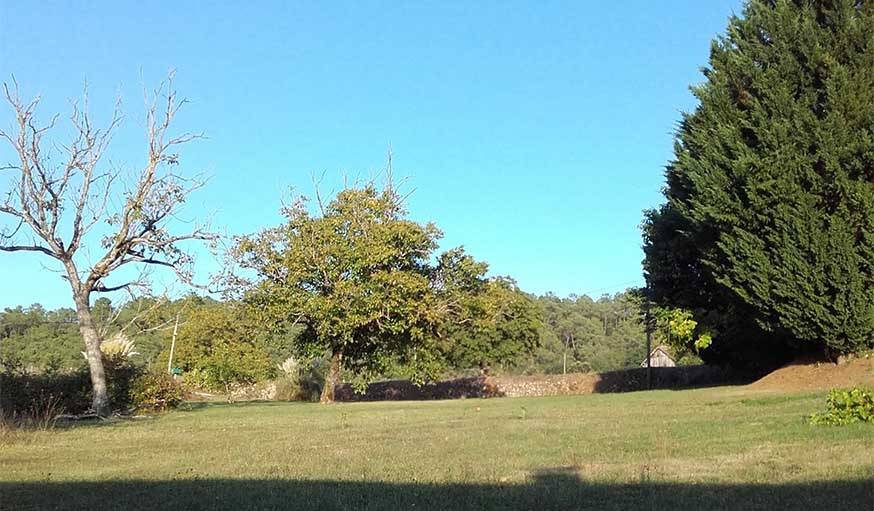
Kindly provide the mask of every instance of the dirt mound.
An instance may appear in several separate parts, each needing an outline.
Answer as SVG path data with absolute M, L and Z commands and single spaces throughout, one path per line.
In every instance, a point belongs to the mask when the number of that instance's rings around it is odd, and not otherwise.
M 811 390 L 820 390 L 858 386 L 874 387 L 874 356 L 870 356 L 854 358 L 839 364 L 808 359 L 795 362 L 772 372 L 750 385 L 750 388 L 758 390 L 798 391 Z

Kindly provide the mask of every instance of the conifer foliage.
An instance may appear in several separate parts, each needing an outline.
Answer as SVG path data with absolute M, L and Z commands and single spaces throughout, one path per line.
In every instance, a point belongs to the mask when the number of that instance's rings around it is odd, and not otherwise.
M 731 17 L 726 34 L 713 42 L 705 82 L 691 89 L 700 103 L 694 112 L 684 115 L 676 137 L 675 156 L 666 171 L 665 205 L 647 213 L 644 223 L 645 270 L 652 295 L 660 302 L 696 310 L 700 319 L 718 335 L 712 347 L 702 356 L 718 359 L 757 357 L 778 347 L 790 348 L 783 353 L 812 348 L 837 353 L 871 347 L 874 327 L 874 5 L 871 0 L 751 0 L 740 17 Z

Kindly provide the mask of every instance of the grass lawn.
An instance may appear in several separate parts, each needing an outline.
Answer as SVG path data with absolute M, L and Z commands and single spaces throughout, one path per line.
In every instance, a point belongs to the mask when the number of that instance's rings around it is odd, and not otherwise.
M 0 441 L 0 509 L 659 509 L 682 510 L 739 509 L 874 510 L 874 425 L 830 427 L 808 425 L 804 417 L 824 406 L 823 394 L 784 395 L 751 391 L 740 386 L 708 389 L 544 398 L 338 404 L 253 403 L 197 405 L 158 417 L 47 431 L 6 434 Z

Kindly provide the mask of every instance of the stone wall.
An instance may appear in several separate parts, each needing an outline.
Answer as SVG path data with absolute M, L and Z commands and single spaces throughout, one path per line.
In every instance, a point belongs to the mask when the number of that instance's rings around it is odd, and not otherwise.
M 418 387 L 405 380 L 397 380 L 378 382 L 370 385 L 364 394 L 355 393 L 351 386 L 346 384 L 337 387 L 334 398 L 338 401 L 434 400 L 441 399 L 507 397 L 529 397 L 636 391 L 647 389 L 647 368 L 637 368 L 603 373 L 486 377 L 471 377 L 432 383 Z M 733 383 L 747 383 L 743 377 L 714 366 L 680 366 L 651 368 L 652 389 L 665 389 L 712 386 Z

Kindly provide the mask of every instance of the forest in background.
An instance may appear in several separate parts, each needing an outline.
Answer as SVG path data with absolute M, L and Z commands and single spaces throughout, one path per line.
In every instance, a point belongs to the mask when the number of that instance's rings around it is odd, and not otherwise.
M 106 338 L 110 339 L 122 332 L 135 345 L 131 361 L 148 369 L 167 370 L 177 313 L 179 318 L 173 367 L 181 368 L 192 377 L 210 367 L 234 362 L 240 381 L 251 382 L 266 380 L 276 376 L 280 365 L 291 357 L 305 359 L 305 354 L 296 353 L 291 338 L 297 332 L 269 333 L 248 320 L 238 304 L 191 295 L 177 300 L 139 299 L 116 308 L 108 298 L 99 298 L 93 306 L 94 314 Z M 599 372 L 638 366 L 646 356 L 646 342 L 640 307 L 633 292 L 623 292 L 594 299 L 584 295 L 561 298 L 550 294 L 531 298 L 541 319 L 539 347 L 512 363 L 493 366 L 487 370 L 496 374 L 560 374 L 564 372 Z M 70 308 L 48 310 L 38 303 L 25 307 L 7 308 L 0 313 L 0 356 L 5 360 L 13 359 L 33 371 L 67 371 L 85 365 L 75 311 Z M 445 377 L 479 372 L 479 367 L 457 362 L 448 368 Z M 655 339 L 659 342 L 664 337 L 657 332 Z

